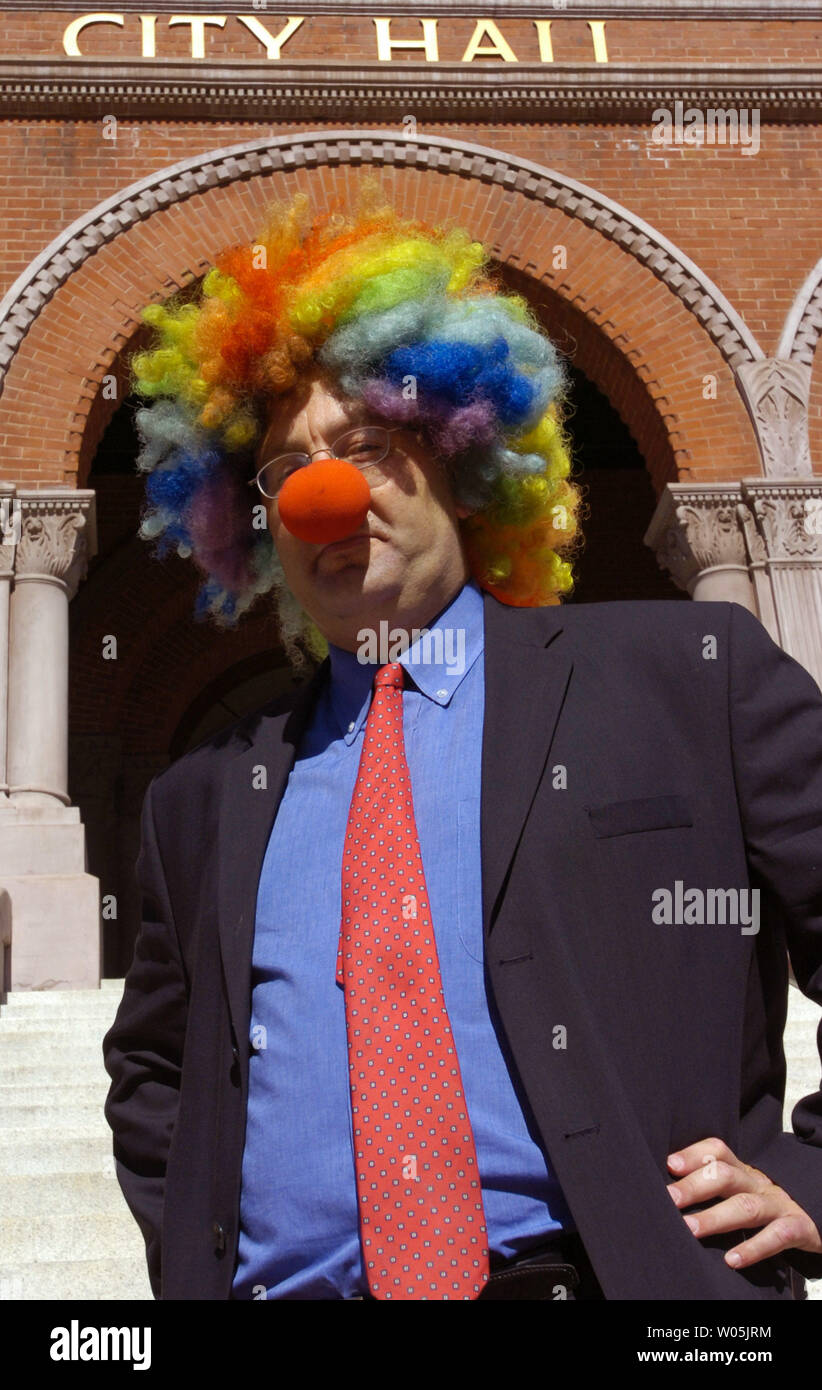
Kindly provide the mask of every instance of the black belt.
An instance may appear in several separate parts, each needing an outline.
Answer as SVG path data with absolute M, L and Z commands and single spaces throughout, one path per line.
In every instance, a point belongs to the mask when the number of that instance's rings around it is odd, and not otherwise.
M 510 1258 L 491 1252 L 489 1263 L 489 1280 L 476 1300 L 527 1300 L 550 1301 L 605 1298 L 577 1232 L 565 1232 Z M 371 1301 L 371 1293 L 354 1297 Z
M 604 1297 L 580 1238 L 576 1232 L 558 1233 L 547 1241 L 509 1259 L 491 1252 L 489 1280 L 479 1296 L 479 1300 L 526 1300 L 557 1301 L 571 1299 Z

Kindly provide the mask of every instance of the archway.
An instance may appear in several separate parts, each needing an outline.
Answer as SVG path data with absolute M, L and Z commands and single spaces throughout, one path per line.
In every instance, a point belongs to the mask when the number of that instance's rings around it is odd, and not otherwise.
M 127 357 L 139 340 L 139 308 L 199 279 L 218 247 L 255 231 L 270 197 L 307 187 L 322 208 L 336 193 L 346 194 L 363 164 L 379 168 L 399 207 L 434 220 L 457 214 L 490 247 L 507 276 L 524 279 L 531 300 L 548 308 L 553 336 L 574 341 L 574 367 L 602 392 L 630 431 L 657 493 L 671 480 L 716 475 L 716 440 L 725 470 L 757 472 L 755 441 L 733 378 L 738 363 L 762 357 L 757 344 L 717 288 L 666 240 L 628 211 L 559 173 L 480 147 L 434 137 L 400 140 L 395 133 L 327 132 L 251 142 L 162 171 L 89 213 L 45 251 L 6 296 L 0 341 L 4 371 L 0 416 L 24 479 L 36 469 L 43 484 L 87 484 L 99 442 L 116 408 L 111 379 L 122 385 Z M 112 781 L 133 815 L 147 780 L 167 760 L 181 721 L 208 683 L 274 647 L 273 624 L 264 612 L 224 639 L 218 664 L 191 622 L 190 575 L 181 561 L 150 568 L 124 517 L 100 509 L 100 532 L 117 543 L 93 561 L 72 605 L 72 689 L 74 718 L 72 794 L 83 803 L 106 755 Z M 700 384 L 707 375 L 722 383 L 707 431 Z M 66 368 L 44 400 L 42 385 L 47 364 L 59 350 Z M 116 635 L 122 652 L 116 663 L 101 661 L 103 634 Z M 97 605 L 95 575 L 106 564 L 105 602 Z M 124 772 L 123 730 L 130 731 L 129 770 Z M 41 418 L 35 439 L 29 424 L 35 407 Z

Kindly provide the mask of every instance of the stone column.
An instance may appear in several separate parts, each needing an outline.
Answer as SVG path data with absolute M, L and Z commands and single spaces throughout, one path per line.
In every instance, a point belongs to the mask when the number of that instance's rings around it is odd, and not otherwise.
M 822 684 L 822 477 L 814 476 L 807 422 L 814 346 L 803 340 L 792 312 L 786 321 L 778 356 L 739 365 L 736 380 L 754 428 L 761 456 L 761 476 L 741 480 L 748 516 L 746 527 L 752 576 L 762 607 L 762 619 L 776 640 Z M 810 311 L 806 323 L 814 345 L 818 336 L 818 321 Z
M 768 580 L 776 630 L 773 634 L 782 647 L 805 667 L 822 688 L 822 477 L 806 479 L 750 478 L 742 481 L 746 504 L 754 521 L 748 528 L 758 536 L 757 567 Z
M 83 825 L 68 796 L 68 605 L 86 571 L 88 557 L 96 551 L 94 492 L 69 489 L 30 490 L 18 488 L 19 536 L 15 553 L 8 637 L 8 712 L 5 795 L 0 803 L 0 883 L 11 899 L 11 989 L 78 988 L 100 984 L 100 921 L 98 880 L 88 874 Z
M 10 602 L 16 551 L 20 535 L 20 504 L 16 497 L 16 487 L 9 483 L 0 483 L 0 809 L 8 803 L 7 737 L 8 721 L 9 673 L 8 667 L 9 645 Z
M 743 500 L 741 487 L 735 483 L 677 484 L 666 485 L 644 539 L 645 544 L 654 550 L 661 567 L 668 570 L 677 585 L 696 599 L 735 601 L 756 614 L 757 603 L 749 572 L 745 540 L 739 513 Z

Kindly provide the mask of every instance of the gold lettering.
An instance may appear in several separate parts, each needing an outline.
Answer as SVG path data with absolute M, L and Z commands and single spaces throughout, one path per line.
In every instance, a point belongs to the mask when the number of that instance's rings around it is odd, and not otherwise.
M 377 38 L 378 61 L 391 61 L 393 48 L 412 49 L 421 48 L 425 50 L 425 61 L 430 62 L 438 62 L 437 19 L 422 19 L 417 21 L 422 25 L 423 35 L 422 40 L 393 40 L 390 36 L 391 18 L 374 18 Z
M 425 62 L 439 62 L 437 19 L 408 16 L 408 21 L 417 24 L 422 30 L 422 38 L 391 38 L 392 17 L 372 17 L 376 32 L 377 54 L 379 62 L 392 62 L 395 50 L 421 50 Z M 461 61 L 468 64 L 478 58 L 495 58 L 508 63 L 517 63 L 519 59 L 493 19 L 477 19 Z M 275 34 L 253 14 L 240 14 L 235 17 L 264 46 L 267 61 L 281 60 L 283 48 L 305 22 L 304 16 L 289 16 L 280 31 Z M 63 32 L 63 48 L 68 57 L 81 57 L 80 36 L 87 27 L 104 23 L 124 27 L 125 15 L 118 12 L 90 12 L 73 19 Z M 191 26 L 191 59 L 205 59 L 205 35 L 207 26 L 226 28 L 227 16 L 174 14 L 167 19 L 169 27 L 183 24 Z M 534 19 L 533 23 L 537 34 L 540 63 L 555 62 L 551 19 Z M 155 58 L 157 15 L 140 13 L 142 58 Z M 608 63 L 605 20 L 588 20 L 593 48 L 593 58 L 596 63 Z
M 599 20 L 586 20 L 591 32 L 594 49 L 594 60 L 598 62 L 608 63 L 608 58 L 605 34 L 605 21 Z
M 539 46 L 539 56 L 541 62 L 552 63 L 554 59 L 551 34 L 551 20 L 540 19 L 533 22 L 537 31 Z
M 78 38 L 84 28 L 93 24 L 115 24 L 122 27 L 124 23 L 124 16 L 118 13 L 96 12 L 83 15 L 71 21 L 67 26 L 63 35 L 63 44 L 65 53 L 69 56 L 83 56 L 79 47 Z
M 490 56 L 503 58 L 507 62 L 518 62 L 516 56 L 493 20 L 476 20 L 475 28 L 462 59 L 463 62 L 472 62 L 475 56 Z M 483 38 L 491 39 L 491 44 L 480 46 Z
M 254 16 L 238 15 L 238 20 L 248 28 L 250 32 L 266 46 L 266 57 L 270 60 L 278 60 L 281 56 L 281 48 L 304 22 L 303 17 L 290 17 L 285 27 L 275 36 L 258 20 Z
M 205 42 L 204 37 L 206 24 L 223 28 L 226 22 L 226 16 L 196 16 L 174 15 L 169 18 L 169 27 L 179 24 L 189 24 L 191 28 L 191 58 L 196 59 L 203 59 L 205 55 Z
M 156 16 L 150 15 L 140 15 L 142 38 L 142 45 L 141 52 L 143 57 L 148 58 L 152 58 L 156 57 Z

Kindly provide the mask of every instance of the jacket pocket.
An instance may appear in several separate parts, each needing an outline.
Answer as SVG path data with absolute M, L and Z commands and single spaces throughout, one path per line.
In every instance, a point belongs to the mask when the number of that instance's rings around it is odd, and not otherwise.
M 693 815 L 689 800 L 684 796 L 672 794 L 614 802 L 585 808 L 594 834 L 598 839 L 651 830 L 693 826 Z

